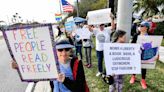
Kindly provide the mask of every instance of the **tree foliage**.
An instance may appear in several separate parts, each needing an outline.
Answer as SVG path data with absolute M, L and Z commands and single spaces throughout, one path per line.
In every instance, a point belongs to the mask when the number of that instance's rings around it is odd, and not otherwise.
M 158 35 L 163 35 L 164 38 L 164 22 L 160 22 L 158 23 L 157 24 L 157 28 L 155 29 L 155 33 L 153 34 Z
M 102 9 L 106 7 L 107 5 L 107 0 L 81 0 L 81 2 L 79 2 L 79 16 L 85 18 L 87 14 L 88 11 L 97 10 L 98 9 Z M 76 16 L 77 11 L 76 10 L 75 8 L 74 12 L 69 14 L 68 16 Z M 78 5 L 74 6 L 77 7 L 77 6 Z
M 161 10 L 159 10 L 159 6 L 163 6 L 164 4 L 164 0 L 135 0 L 135 2 L 133 6 L 133 10 L 137 12 L 140 12 L 138 11 L 143 10 L 142 14 L 140 14 L 144 17 L 148 16 L 149 17 L 150 17 L 159 13 L 164 14 L 164 7 L 161 7 Z

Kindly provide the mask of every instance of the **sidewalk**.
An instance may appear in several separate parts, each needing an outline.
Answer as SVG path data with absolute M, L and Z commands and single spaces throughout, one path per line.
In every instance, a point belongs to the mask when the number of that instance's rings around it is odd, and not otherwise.
M 159 53 L 159 57 L 160 55 L 159 60 L 164 63 L 164 47 L 162 46 L 160 46 Z
M 0 32 L 0 39 L 3 38 L 3 35 L 1 31 Z
M 38 81 L 35 87 L 34 92 L 51 92 L 50 82 L 48 81 L 40 81 L 39 83 Z

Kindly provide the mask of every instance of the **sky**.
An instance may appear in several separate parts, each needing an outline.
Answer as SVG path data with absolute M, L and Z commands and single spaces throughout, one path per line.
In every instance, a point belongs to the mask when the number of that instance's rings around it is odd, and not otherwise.
M 15 13 L 19 13 L 17 14 L 22 17 L 23 21 L 23 22 L 30 21 L 37 21 L 42 23 L 44 22 L 48 22 L 52 23 L 56 22 L 55 17 L 55 13 L 59 13 L 60 11 L 60 9 L 59 0 L 0 0 L 0 21 L 5 21 L 7 24 L 12 23 L 11 20 L 11 19 Z M 72 4 L 74 3 L 74 0 L 66 0 Z

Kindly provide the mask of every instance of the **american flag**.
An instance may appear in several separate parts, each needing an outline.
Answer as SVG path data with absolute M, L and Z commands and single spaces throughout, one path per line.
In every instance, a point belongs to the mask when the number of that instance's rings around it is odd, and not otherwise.
M 73 12 L 73 7 L 70 3 L 65 0 L 61 0 L 62 4 L 63 12 Z

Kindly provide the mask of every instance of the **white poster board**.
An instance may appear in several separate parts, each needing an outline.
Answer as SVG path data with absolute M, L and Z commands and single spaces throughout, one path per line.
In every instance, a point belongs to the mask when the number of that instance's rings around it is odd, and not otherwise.
M 88 28 L 78 28 L 76 31 L 76 35 L 78 38 L 79 39 L 90 39 L 91 35 L 91 33 Z
M 141 72 L 141 62 L 140 51 L 139 53 L 140 49 L 140 45 L 138 44 L 119 43 L 104 43 L 104 56 L 105 64 L 107 75 L 111 75 L 116 74 L 114 75 L 121 74 L 140 74 Z
M 140 44 L 142 52 L 141 55 L 141 61 L 142 59 L 141 64 L 142 64 L 141 66 L 142 68 L 151 69 L 155 69 L 156 61 L 158 58 L 159 52 L 159 48 L 161 44 L 163 37 L 164 36 L 138 36 L 137 43 Z
M 88 25 L 94 25 L 101 24 L 110 23 L 111 21 L 110 15 L 111 11 L 111 8 L 106 8 L 108 9 L 103 9 L 92 11 L 90 11 L 87 13 Z
M 74 19 L 72 15 L 71 17 L 69 17 L 67 18 L 67 22 L 73 21 L 74 23 Z
M 58 28 L 57 30 L 57 25 L 52 25 L 53 35 L 54 33 L 54 38 L 57 37 L 57 36 L 59 32 Z
M 5 32 L 9 41 L 9 43 L 15 59 L 18 65 L 22 81 L 26 81 L 44 80 L 46 79 L 53 79 L 57 78 L 58 74 L 57 70 L 56 61 L 53 50 L 51 37 L 50 30 L 49 26 L 43 26 L 41 27 L 34 27 L 36 28 L 29 27 L 21 29 L 8 30 Z

